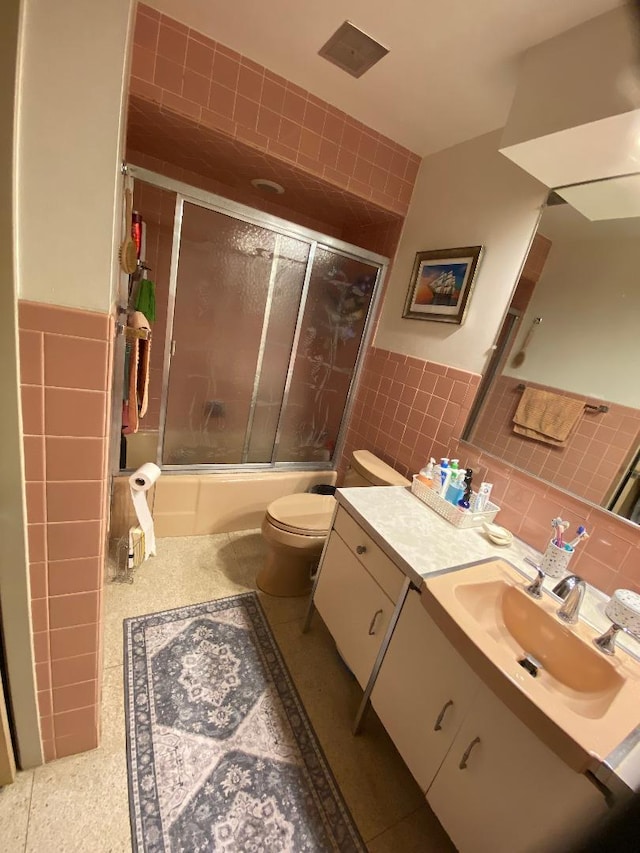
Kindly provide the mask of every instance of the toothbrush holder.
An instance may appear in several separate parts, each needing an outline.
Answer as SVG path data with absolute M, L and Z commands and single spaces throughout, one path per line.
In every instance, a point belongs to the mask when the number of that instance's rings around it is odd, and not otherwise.
M 552 539 L 548 545 L 541 560 L 540 569 L 548 576 L 554 578 L 560 578 L 568 569 L 570 560 L 573 555 L 574 551 L 559 547 Z

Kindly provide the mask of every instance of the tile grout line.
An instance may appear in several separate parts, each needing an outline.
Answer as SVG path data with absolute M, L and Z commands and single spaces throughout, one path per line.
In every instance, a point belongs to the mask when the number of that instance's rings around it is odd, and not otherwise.
M 25 831 L 24 849 L 23 853 L 27 853 L 28 841 L 29 830 L 31 819 L 31 813 L 33 798 L 33 791 L 35 783 L 35 772 L 36 768 L 33 768 L 31 775 L 31 784 L 29 800 L 29 806 L 27 812 L 27 823 Z
M 426 803 L 422 803 L 388 826 L 370 838 L 364 840 L 368 848 L 370 843 L 376 840 L 389 831 L 397 826 L 405 820 L 425 807 Z

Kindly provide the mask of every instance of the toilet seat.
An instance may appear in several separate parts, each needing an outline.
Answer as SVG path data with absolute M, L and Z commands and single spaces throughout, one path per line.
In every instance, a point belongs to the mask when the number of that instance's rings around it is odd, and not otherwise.
M 319 537 L 328 535 L 335 506 L 335 500 L 333 496 L 303 493 L 289 495 L 279 498 L 269 504 L 266 510 L 266 519 L 271 526 L 281 531 L 301 536 Z

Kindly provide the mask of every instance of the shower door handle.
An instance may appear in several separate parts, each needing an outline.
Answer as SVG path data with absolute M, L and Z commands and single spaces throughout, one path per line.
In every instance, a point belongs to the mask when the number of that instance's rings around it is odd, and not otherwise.
M 176 350 L 176 342 L 175 340 L 171 340 L 170 347 L 170 355 L 172 359 L 175 354 Z

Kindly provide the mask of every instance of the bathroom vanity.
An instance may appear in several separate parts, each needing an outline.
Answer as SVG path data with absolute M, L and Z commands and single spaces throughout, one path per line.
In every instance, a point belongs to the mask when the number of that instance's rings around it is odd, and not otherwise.
M 341 655 L 364 690 L 363 701 L 354 725 L 358 730 L 369 700 L 430 804 L 456 846 L 462 851 L 523 851 L 561 844 L 564 833 L 575 833 L 606 812 L 610 792 L 619 795 L 638 786 L 632 736 L 622 745 L 628 730 L 618 737 L 615 729 L 597 747 L 615 745 L 604 761 L 589 749 L 590 732 L 601 732 L 606 709 L 598 704 L 585 706 L 583 696 L 564 691 L 567 714 L 554 715 L 553 698 L 518 665 L 514 673 L 506 642 L 495 643 L 482 621 L 490 618 L 491 601 L 487 598 L 503 572 L 519 596 L 519 582 L 535 573 L 524 564 L 524 557 L 537 558 L 537 552 L 517 540 L 505 549 L 491 544 L 480 529 L 460 530 L 447 523 L 404 488 L 340 489 L 331 532 L 325 547 L 313 595 L 313 605 L 323 618 Z M 473 581 L 494 571 L 494 586 L 483 588 L 458 622 L 447 610 L 451 589 L 471 573 Z M 599 628 L 607 626 L 602 613 L 606 597 L 590 589 L 583 614 Z M 621 663 L 640 675 L 640 665 L 620 649 Z M 603 689 L 613 705 L 620 685 L 614 680 Z M 546 595 L 546 619 L 555 619 L 556 602 Z M 482 649 L 484 634 L 499 652 L 492 659 L 489 645 Z M 586 667 L 598 669 L 599 651 Z M 477 584 L 466 584 L 474 596 Z M 571 631 L 558 622 L 559 632 Z

